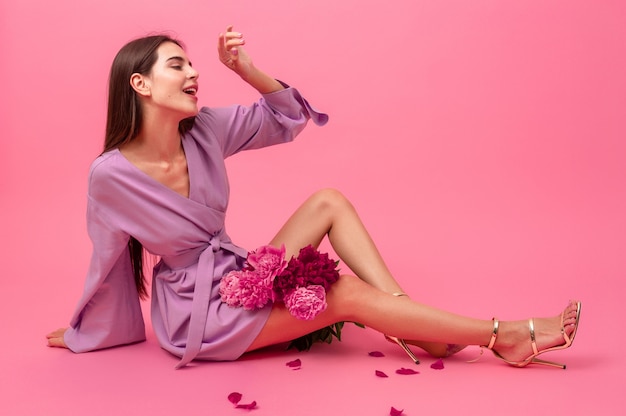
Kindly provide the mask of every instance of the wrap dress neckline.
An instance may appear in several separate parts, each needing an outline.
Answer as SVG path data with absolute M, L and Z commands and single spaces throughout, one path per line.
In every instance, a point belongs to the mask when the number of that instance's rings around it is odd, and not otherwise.
M 196 195 L 196 192 L 191 192 L 196 182 L 192 180 L 192 169 L 191 164 L 195 166 L 194 161 L 190 161 L 195 153 L 188 150 L 189 144 L 186 143 L 190 142 L 183 137 L 181 139 L 181 145 L 185 156 L 188 180 L 188 195 L 186 196 L 176 191 L 150 175 L 140 168 L 125 156 L 119 148 L 112 150 L 117 153 L 120 158 L 132 169 L 144 176 L 146 180 L 153 182 L 184 199 L 193 200 L 192 196 Z

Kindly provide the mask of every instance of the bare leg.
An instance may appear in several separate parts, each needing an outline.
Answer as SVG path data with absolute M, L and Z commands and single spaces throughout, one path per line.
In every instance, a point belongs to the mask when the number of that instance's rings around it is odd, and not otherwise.
M 445 342 L 458 340 L 467 344 L 488 344 L 493 325 L 491 321 L 482 321 L 456 315 L 416 303 L 407 298 L 400 299 L 379 290 L 355 277 L 344 275 L 331 288 L 327 294 L 328 308 L 313 321 L 302 321 L 291 316 L 282 303 L 275 304 L 266 325 L 248 350 L 252 350 L 293 339 L 339 321 L 356 321 L 381 332 L 392 333 L 411 339 L 422 339 L 432 342 Z
M 351 203 L 338 191 L 330 189 L 325 189 L 314 194 L 301 205 L 289 219 L 269 244 L 275 245 L 286 244 L 287 257 L 298 253 L 301 248 L 309 244 L 317 247 L 326 235 L 334 249 L 343 262 L 361 279 L 373 286 L 387 293 L 399 292 L 403 291 L 391 274 L 374 243 Z
M 341 259 L 358 277 L 372 286 L 386 293 L 404 292 L 392 275 L 353 206 L 340 192 L 332 189 L 325 189 L 314 194 L 302 204 L 285 224 L 270 243 L 275 246 L 286 245 L 288 258 L 298 253 L 299 249 L 309 244 L 317 247 L 326 235 L 334 249 Z M 416 341 L 407 341 L 424 349 L 431 354 L 437 356 L 445 356 L 447 352 L 447 344 L 443 343 Z
M 399 299 L 380 290 L 353 276 L 342 276 L 327 293 L 328 308 L 313 321 L 303 321 L 293 318 L 282 304 L 276 304 L 265 327 L 250 347 L 249 351 L 293 339 L 338 321 L 356 321 L 384 333 L 393 333 L 400 337 L 439 343 L 455 343 L 469 345 L 488 345 L 494 324 L 491 320 L 480 320 L 458 315 L 427 306 L 405 298 Z M 495 347 L 500 354 L 513 361 L 524 359 L 531 353 L 531 349 L 527 321 L 501 321 L 499 335 Z M 560 321 L 560 315 L 554 317 L 535 320 L 537 328 L 537 344 L 540 349 L 562 344 Z M 569 334 L 573 332 L 575 320 L 575 308 L 570 304 L 566 310 L 565 331 Z

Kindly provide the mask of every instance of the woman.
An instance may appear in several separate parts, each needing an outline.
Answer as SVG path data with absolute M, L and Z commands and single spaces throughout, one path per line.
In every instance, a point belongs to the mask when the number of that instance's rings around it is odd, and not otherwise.
M 320 190 L 302 204 L 268 245 L 275 247 L 285 246 L 287 259 L 307 245 L 317 247 L 326 235 L 338 255 L 356 276 L 341 276 L 327 293 L 327 309 L 312 320 L 295 319 L 280 301 L 256 310 L 229 307 L 220 300 L 219 286 L 222 275 L 243 267 L 248 252 L 233 244 L 223 228 L 229 188 L 223 159 L 237 152 L 290 141 L 303 129 L 309 118 L 319 125 L 325 124 L 328 116 L 313 109 L 298 91 L 258 70 L 243 48 L 244 38 L 230 26 L 218 38 L 219 59 L 263 96 L 253 107 L 197 108 L 198 74 L 178 41 L 165 36 L 152 36 L 132 41 L 121 49 L 113 63 L 110 76 L 108 116 L 104 153 L 93 162 L 89 176 L 88 229 L 94 248 L 84 293 L 69 326 L 47 334 L 48 345 L 83 352 L 145 340 L 139 297 L 146 295 L 141 254 L 144 248 L 162 258 L 154 270 L 152 285 L 152 323 L 161 347 L 181 358 L 179 368 L 194 359 L 233 360 L 250 351 L 297 338 L 342 320 L 358 322 L 386 334 L 417 361 L 407 344 L 417 345 L 435 356 L 450 355 L 466 345 L 484 345 L 509 364 L 520 366 L 543 362 L 535 357 L 542 353 L 571 346 L 579 322 L 580 302 L 570 302 L 561 314 L 548 318 L 504 322 L 473 319 L 440 310 L 411 301 L 389 271 L 351 204 L 337 190 Z

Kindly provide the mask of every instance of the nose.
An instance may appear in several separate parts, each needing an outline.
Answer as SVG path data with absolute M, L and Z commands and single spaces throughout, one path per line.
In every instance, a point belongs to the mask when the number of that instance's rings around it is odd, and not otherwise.
M 188 72 L 187 77 L 190 79 L 198 79 L 199 77 L 199 72 L 192 67 L 190 67 L 190 69 Z

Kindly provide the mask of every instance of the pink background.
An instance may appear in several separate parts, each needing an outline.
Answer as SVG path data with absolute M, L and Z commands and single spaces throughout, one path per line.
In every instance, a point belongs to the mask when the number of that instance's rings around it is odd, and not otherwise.
M 622 1 L 545 1 L 448 0 L 432 1 L 294 0 L 214 2 L 194 0 L 4 1 L 0 4 L 1 83 L 0 118 L 0 195 L 3 273 L 0 282 L 0 415 L 239 414 L 225 398 L 231 391 L 241 391 L 245 402 L 258 401 L 254 415 L 388 414 L 390 405 L 405 409 L 405 414 L 623 414 L 625 374 L 623 312 L 626 235 L 626 3 Z M 44 333 L 67 324 L 80 293 L 91 250 L 84 223 L 87 167 L 102 147 L 107 70 L 115 53 L 128 39 L 166 29 L 183 40 L 200 75 L 200 103 L 210 106 L 252 102 L 258 96 L 219 63 L 215 53 L 216 36 L 230 22 L 247 37 L 248 50 L 260 68 L 297 87 L 317 107 L 330 113 L 331 122 L 324 128 L 309 127 L 296 143 L 238 156 L 229 161 L 233 193 L 227 228 L 234 240 L 250 249 L 268 240 L 298 203 L 322 186 L 339 188 L 354 202 L 394 273 L 414 298 L 468 315 L 509 319 L 557 313 L 570 297 L 583 300 L 582 326 L 573 349 L 552 355 L 569 363 L 566 371 L 543 368 L 515 370 L 486 355 L 476 364 L 465 363 L 479 353 L 474 348 L 446 361 L 445 371 L 431 370 L 424 355 L 419 375 L 376 378 L 373 370 L 392 371 L 412 363 L 374 332 L 347 326 L 344 343 L 317 347 L 305 354 L 268 351 L 235 363 L 206 363 L 174 372 L 175 359 L 161 351 L 149 330 L 147 343 L 82 355 L 45 348 Z M 303 361 L 302 369 L 294 372 L 283 365 L 296 357 Z M 386 352 L 381 360 L 366 356 L 372 349 Z

